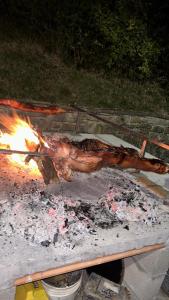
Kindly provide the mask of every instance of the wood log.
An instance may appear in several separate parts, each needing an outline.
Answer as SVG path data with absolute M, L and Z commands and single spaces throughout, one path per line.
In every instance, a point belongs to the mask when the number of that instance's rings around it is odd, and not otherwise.
M 40 157 L 34 156 L 30 156 L 28 155 L 25 160 L 25 163 L 29 163 L 29 162 L 32 158 L 35 161 L 42 176 L 45 184 L 47 185 L 51 182 L 58 182 L 59 180 L 58 176 L 51 158 L 49 157 L 44 156 Z
M 60 181 L 59 180 L 57 173 L 52 160 L 50 157 L 46 156 L 41 156 L 41 157 L 29 155 L 25 157 L 25 162 L 27 165 L 32 158 L 36 163 L 46 185 L 50 183 L 51 181 L 56 182 Z M 28 149 L 33 152 L 39 152 L 43 151 L 44 147 L 43 143 L 43 139 L 40 135 L 39 137 L 39 145 L 37 145 L 34 143 L 27 141 L 26 142 Z

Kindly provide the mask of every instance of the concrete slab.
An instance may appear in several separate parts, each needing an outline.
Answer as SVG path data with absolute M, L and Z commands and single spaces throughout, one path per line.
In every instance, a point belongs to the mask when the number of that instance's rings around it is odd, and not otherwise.
M 6 219 L 1 223 L 0 240 L 1 247 L 0 250 L 1 261 L 0 270 L 0 277 L 1 287 L 6 288 L 10 287 L 18 277 L 49 269 L 58 267 L 76 262 L 87 261 L 96 258 L 133 249 L 138 249 L 144 246 L 151 245 L 158 243 L 165 243 L 167 246 L 169 242 L 169 219 L 164 220 L 164 223 L 151 226 L 142 223 L 141 226 L 134 222 L 130 222 L 129 231 L 123 224 L 110 228 L 102 229 L 98 227 L 92 233 L 82 235 L 76 242 L 72 249 L 72 243 L 67 240 L 66 236 L 61 242 L 57 241 L 55 245 L 42 244 L 37 241 L 29 240 L 29 235 L 35 235 L 34 230 L 40 230 L 42 233 L 46 231 L 47 222 L 41 222 L 41 228 L 36 227 L 37 221 L 36 217 L 45 217 L 48 213 L 48 206 L 44 209 L 45 205 L 42 205 L 42 211 L 40 211 L 41 203 L 36 201 L 35 210 L 36 214 L 33 214 L 33 220 L 31 210 L 24 212 L 22 206 L 27 204 L 29 208 L 33 205 L 28 196 L 28 198 L 17 203 L 13 202 L 11 210 L 6 210 Z M 98 185 L 92 185 L 92 190 L 90 187 L 91 177 L 82 182 L 78 189 L 78 180 L 73 182 L 72 189 L 70 189 L 71 183 L 65 184 L 70 186 L 63 189 L 66 193 L 70 193 L 78 199 L 82 197 L 92 203 L 94 200 L 94 191 L 99 196 L 103 191 L 103 187 L 101 184 L 102 175 L 98 181 Z M 7 220 L 12 222 L 10 232 L 5 229 Z M 13 232 L 15 226 L 20 223 L 20 234 L 18 229 Z M 30 232 L 27 231 L 29 222 L 33 225 Z M 0 186 L 2 194 L 4 184 Z M 50 214 L 54 211 L 49 207 Z M 25 218 L 27 223 L 23 226 Z M 13 177 L 15 183 L 17 178 Z M 88 193 L 87 185 L 90 188 Z M 15 224 L 14 219 L 18 219 Z M 37 205 L 40 205 L 38 210 Z M 37 232 L 36 237 L 39 237 Z M 3 220 L 1 215 L 1 221 Z M 65 239 L 67 242 L 65 245 Z

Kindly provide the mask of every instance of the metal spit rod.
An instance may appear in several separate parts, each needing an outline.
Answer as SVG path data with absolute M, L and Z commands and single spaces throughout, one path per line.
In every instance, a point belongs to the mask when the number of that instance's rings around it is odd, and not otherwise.
M 28 155 L 41 157 L 42 156 L 51 156 L 47 153 L 36 152 L 26 151 L 15 150 L 7 149 L 0 149 L 0 154 L 7 154 L 5 155 L 17 154 Z
M 129 134 L 133 136 L 136 136 L 136 133 L 130 129 L 114 123 L 114 122 L 111 121 L 103 118 L 92 112 L 88 112 L 88 111 L 82 108 L 81 108 L 74 104 L 72 107 L 74 109 L 78 111 L 76 112 L 82 112 L 87 114 L 106 123 L 111 124 L 111 125 L 119 130 Z M 148 142 L 156 145 L 164 149 L 169 151 L 169 144 L 166 144 L 156 139 L 151 140 L 146 137 L 141 133 L 137 133 L 137 137 L 138 135 L 143 141 L 140 151 L 140 157 L 144 157 L 145 152 L 146 148 Z M 41 157 L 42 156 L 51 156 L 47 153 L 35 152 L 26 151 L 14 150 L 4 149 L 0 149 L 0 154 L 7 154 L 5 155 L 14 154 L 19 154 L 35 156 Z

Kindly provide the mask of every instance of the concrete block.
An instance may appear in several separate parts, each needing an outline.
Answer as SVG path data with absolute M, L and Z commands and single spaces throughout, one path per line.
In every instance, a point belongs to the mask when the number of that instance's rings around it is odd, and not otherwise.
M 125 266 L 124 283 L 135 296 L 136 299 L 143 300 L 150 300 L 155 299 L 159 291 L 164 278 L 165 274 L 157 276 L 154 280 L 151 276 L 140 269 L 133 258 L 128 258 L 126 259 L 125 260 Z
M 0 300 L 15 300 L 15 287 L 10 287 L 12 288 L 4 289 L 0 290 Z
M 149 274 L 152 278 L 164 273 L 168 270 L 169 264 L 169 248 L 164 248 L 166 249 L 159 249 L 159 250 L 144 254 L 138 255 L 133 257 L 133 260 L 137 263 L 139 268 L 143 271 Z

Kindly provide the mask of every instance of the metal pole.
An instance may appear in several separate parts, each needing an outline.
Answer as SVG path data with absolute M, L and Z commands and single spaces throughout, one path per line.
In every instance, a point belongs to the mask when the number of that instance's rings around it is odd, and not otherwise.
M 169 150 L 169 145 L 159 141 L 156 139 L 151 140 L 146 137 L 146 136 L 141 133 L 136 133 L 130 129 L 126 127 L 124 127 L 120 125 L 118 125 L 111 121 L 103 118 L 94 113 L 88 111 L 82 108 L 80 108 L 76 105 L 74 105 L 71 107 L 81 112 L 83 112 L 105 123 L 110 124 L 115 128 L 116 128 L 122 132 L 127 133 L 128 135 L 136 137 L 136 136 L 140 138 L 144 141 L 145 140 L 150 143 L 154 144 L 166 150 Z

